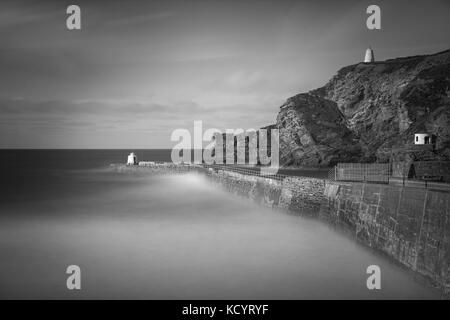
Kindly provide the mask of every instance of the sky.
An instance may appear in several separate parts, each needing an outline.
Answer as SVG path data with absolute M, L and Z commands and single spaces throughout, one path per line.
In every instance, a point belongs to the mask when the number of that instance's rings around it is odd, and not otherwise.
M 193 131 L 194 121 L 203 121 L 203 129 L 256 128 L 275 123 L 279 107 L 288 97 L 322 86 L 342 67 L 360 62 L 368 45 L 373 47 L 376 60 L 437 52 L 450 49 L 450 0 L 390 0 L 386 1 L 340 0 L 291 1 L 275 0 L 236 0 L 70 1 L 0 0 L 0 148 L 171 148 L 177 143 L 170 140 L 171 133 L 180 127 Z M 81 7 L 81 30 L 68 30 L 66 26 L 66 9 L 72 3 Z M 381 9 L 381 30 L 367 30 L 367 6 L 377 4 Z

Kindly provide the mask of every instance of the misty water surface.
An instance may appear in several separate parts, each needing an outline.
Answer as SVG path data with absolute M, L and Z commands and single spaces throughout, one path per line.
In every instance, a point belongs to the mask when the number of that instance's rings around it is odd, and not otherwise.
M 308 219 L 261 207 L 247 200 L 239 198 L 211 185 L 205 176 L 194 174 L 167 176 L 143 176 L 115 173 L 106 167 L 91 169 L 77 167 L 53 169 L 41 165 L 42 173 L 24 164 L 20 172 L 9 172 L 8 184 L 2 183 L 3 196 L 0 205 L 0 298 L 138 298 L 161 299 L 264 299 L 337 298 L 439 298 L 436 292 L 416 281 L 410 273 L 318 220 Z M 366 267 L 373 264 L 380 265 L 382 273 L 382 290 L 370 292 L 366 286 Z M 66 267 L 73 264 L 80 266 L 82 275 L 82 290 L 69 292 L 66 287 Z

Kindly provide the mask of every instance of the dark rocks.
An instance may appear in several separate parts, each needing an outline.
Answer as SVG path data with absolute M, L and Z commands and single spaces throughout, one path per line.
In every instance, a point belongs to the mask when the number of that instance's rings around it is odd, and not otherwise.
M 355 161 L 366 162 L 378 160 L 383 162 L 392 159 L 396 161 L 406 157 L 411 157 L 415 160 L 450 160 L 450 50 L 432 55 L 401 58 L 367 64 L 361 63 L 342 68 L 324 87 L 290 98 L 281 106 L 276 125 L 280 131 L 281 164 L 290 165 L 329 165 L 335 162 Z M 431 150 L 411 150 L 414 133 L 427 132 L 437 136 L 436 147 Z
M 300 94 L 291 98 L 282 106 L 277 118 L 277 125 L 280 135 L 280 164 L 287 165 L 326 166 L 341 161 L 350 161 L 358 159 L 361 155 L 361 149 L 355 135 L 347 128 L 345 119 L 337 107 L 336 103 L 318 96 L 307 94 Z

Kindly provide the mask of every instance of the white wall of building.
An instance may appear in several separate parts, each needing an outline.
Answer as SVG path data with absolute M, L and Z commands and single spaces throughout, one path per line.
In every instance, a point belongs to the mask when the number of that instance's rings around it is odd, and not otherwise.
M 419 145 L 431 144 L 432 142 L 432 137 L 430 134 L 424 133 L 416 133 L 414 137 L 414 144 Z
M 134 165 L 138 163 L 137 161 L 137 157 L 134 153 L 130 153 L 130 155 L 128 155 L 127 164 L 130 165 Z

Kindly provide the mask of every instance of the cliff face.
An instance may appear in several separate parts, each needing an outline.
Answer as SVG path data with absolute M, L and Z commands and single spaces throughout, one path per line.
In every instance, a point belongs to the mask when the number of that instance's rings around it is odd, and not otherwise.
M 281 164 L 289 165 L 329 165 L 335 162 L 356 161 L 386 161 L 391 157 L 395 160 L 402 160 L 407 157 L 417 160 L 450 160 L 450 50 L 433 55 L 401 58 L 371 63 L 360 63 L 342 68 L 324 87 L 290 98 L 281 106 L 276 125 L 280 131 Z M 414 133 L 427 132 L 437 136 L 435 151 L 427 148 L 411 150 Z
M 326 165 L 338 161 L 349 161 L 356 160 L 361 154 L 361 149 L 355 135 L 347 128 L 345 118 L 339 110 L 335 102 L 316 96 L 308 94 L 300 94 L 291 98 L 282 106 L 277 118 L 277 125 L 280 135 L 280 163 L 298 165 Z

